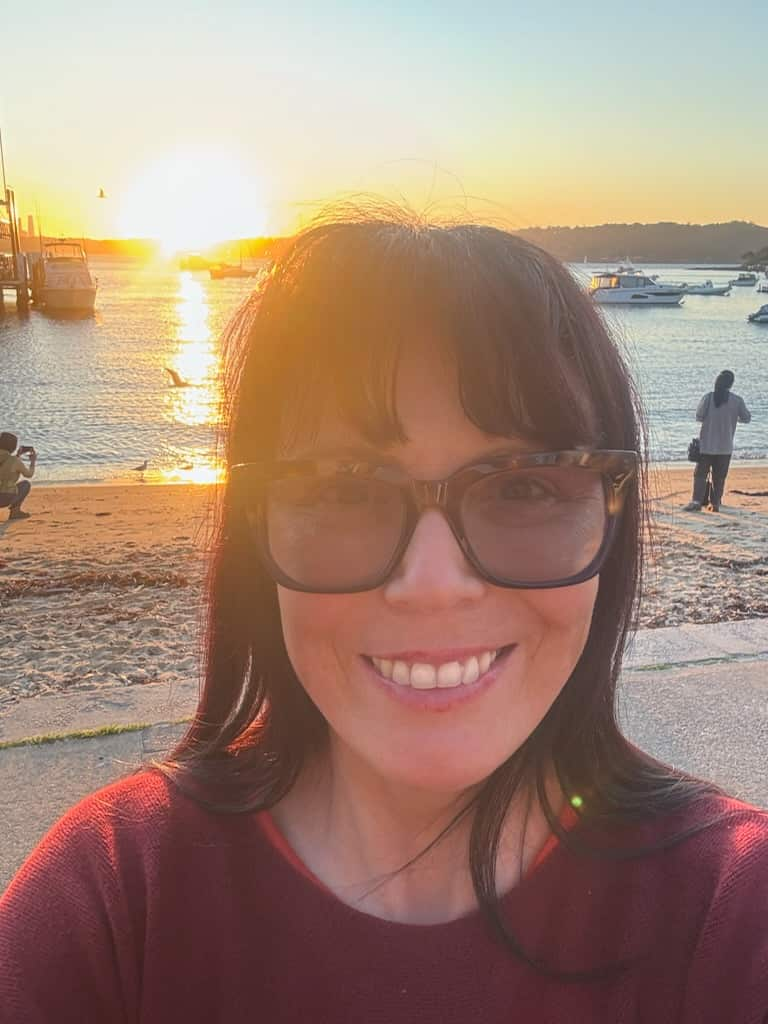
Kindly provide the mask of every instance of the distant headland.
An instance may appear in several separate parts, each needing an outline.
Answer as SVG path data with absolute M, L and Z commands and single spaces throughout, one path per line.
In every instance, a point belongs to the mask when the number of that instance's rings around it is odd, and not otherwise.
M 768 228 L 750 222 L 734 221 L 726 223 L 701 225 L 666 222 L 651 224 L 608 224 L 586 227 L 555 227 L 523 229 L 516 233 L 566 261 L 577 262 L 610 263 L 628 259 L 638 263 L 681 263 L 747 265 L 768 262 Z
M 699 225 L 664 222 L 651 224 L 623 223 L 570 227 L 560 226 L 524 228 L 515 232 L 566 262 L 610 263 L 627 260 L 639 263 L 723 264 L 729 266 L 765 265 L 768 261 L 768 228 L 750 222 L 734 221 L 725 223 Z M 150 260 L 160 256 L 161 244 L 153 239 L 83 239 L 88 255 L 145 260 Z M 246 259 L 276 258 L 286 239 L 281 237 L 261 237 L 223 242 L 204 250 L 203 255 L 212 260 L 230 258 L 234 248 Z M 21 243 L 25 251 L 36 251 L 39 242 L 36 236 L 22 234 Z

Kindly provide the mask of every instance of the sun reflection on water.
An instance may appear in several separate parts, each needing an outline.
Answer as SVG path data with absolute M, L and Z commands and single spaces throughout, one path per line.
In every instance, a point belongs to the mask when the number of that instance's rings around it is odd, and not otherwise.
M 165 415 L 168 420 L 188 427 L 215 428 L 219 422 L 221 403 L 221 386 L 220 379 L 221 363 L 218 340 L 213 338 L 210 326 L 210 309 L 204 284 L 188 272 L 180 272 L 179 289 L 175 310 L 177 318 L 176 347 L 165 354 L 165 365 L 175 371 L 184 383 L 168 389 Z M 224 467 L 213 454 L 203 454 L 203 449 L 171 452 L 173 465 L 160 471 L 163 478 L 169 482 L 214 483 L 224 478 Z
M 209 461 L 200 463 L 190 467 L 186 465 L 159 470 L 158 474 L 161 483 L 182 483 L 208 485 L 223 482 L 226 476 L 224 464 Z

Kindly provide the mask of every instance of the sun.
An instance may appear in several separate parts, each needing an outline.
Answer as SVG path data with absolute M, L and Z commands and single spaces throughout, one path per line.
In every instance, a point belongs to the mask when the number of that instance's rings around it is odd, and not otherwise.
M 166 254 L 183 250 L 202 250 L 220 241 L 265 235 L 267 226 L 263 192 L 258 181 L 248 178 L 235 158 L 209 151 L 178 151 L 156 160 L 145 168 L 124 195 L 120 205 L 119 222 L 120 232 L 125 237 L 153 238 L 159 240 Z

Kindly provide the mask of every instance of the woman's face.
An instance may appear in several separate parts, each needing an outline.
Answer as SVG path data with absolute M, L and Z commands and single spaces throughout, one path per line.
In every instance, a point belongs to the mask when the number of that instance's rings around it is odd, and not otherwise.
M 383 782 L 453 795 L 480 782 L 516 751 L 542 720 L 574 669 L 585 645 L 597 592 L 597 579 L 561 589 L 524 591 L 497 587 L 480 578 L 465 558 L 441 512 L 431 508 L 423 513 L 401 562 L 390 579 L 374 591 L 352 594 L 309 594 L 278 587 L 282 623 L 288 654 L 300 681 L 328 723 L 332 757 L 339 763 L 373 775 Z M 408 441 L 376 453 L 357 431 L 341 421 L 326 420 L 311 445 L 298 448 L 291 454 L 309 458 L 313 450 L 354 447 L 393 459 L 414 479 L 443 479 L 467 464 L 502 451 L 541 450 L 541 445 L 486 435 L 466 418 L 460 404 L 455 373 L 435 356 L 424 350 L 402 361 L 397 382 L 397 407 Z M 411 670 L 415 663 L 442 669 L 446 683 L 462 670 L 462 684 L 422 689 L 417 683 L 430 681 L 430 669 Z M 383 676 L 373 659 L 400 664 L 400 683 Z M 489 654 L 505 649 L 483 673 Z M 481 673 L 475 682 L 465 682 L 474 675 L 473 656 Z

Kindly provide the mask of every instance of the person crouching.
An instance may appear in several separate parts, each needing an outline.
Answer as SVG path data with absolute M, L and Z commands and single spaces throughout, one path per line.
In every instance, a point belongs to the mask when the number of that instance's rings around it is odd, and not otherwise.
M 28 479 L 34 476 L 36 461 L 36 451 L 32 448 L 22 448 L 15 454 L 19 439 L 11 432 L 1 432 L 0 437 L 0 508 L 10 508 L 9 520 L 13 520 L 29 518 L 29 513 L 22 510 L 21 506 L 32 488 Z M 25 463 L 22 457 L 26 453 L 29 457 L 29 464 Z M 21 476 L 28 478 L 18 482 Z

